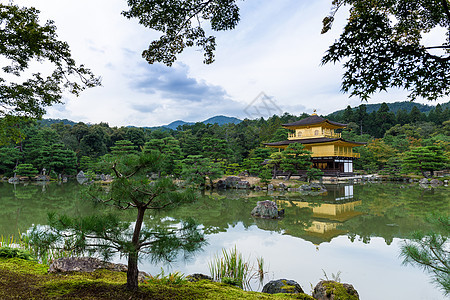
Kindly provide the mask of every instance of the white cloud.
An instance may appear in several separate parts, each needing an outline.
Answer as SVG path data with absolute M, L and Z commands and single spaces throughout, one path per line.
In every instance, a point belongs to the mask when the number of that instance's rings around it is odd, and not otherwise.
M 340 82 L 343 71 L 339 65 L 320 66 L 320 60 L 327 48 L 339 35 L 346 18 L 346 11 L 340 12 L 332 32 L 325 35 L 320 34 L 322 18 L 328 14 L 331 5 L 330 1 L 285 0 L 271 1 L 256 0 L 239 2 L 241 9 L 241 21 L 235 30 L 217 33 L 216 63 L 204 66 L 202 53 L 189 48 L 179 57 L 179 61 L 171 68 L 160 65 L 148 65 L 140 55 L 159 34 L 143 27 L 134 20 L 128 20 L 119 14 L 127 8 L 124 0 L 86 0 L 72 1 L 50 0 L 15 0 L 18 4 L 36 7 L 41 10 L 41 20 L 52 19 L 57 27 L 60 38 L 68 42 L 77 61 L 86 65 L 102 78 L 102 87 L 84 91 L 79 98 L 66 94 L 64 110 L 59 106 L 48 109 L 47 117 L 62 118 L 94 123 L 103 121 L 115 126 L 127 125 L 152 126 L 167 124 L 175 120 L 200 121 L 219 114 L 246 118 L 245 107 L 262 91 L 273 97 L 279 108 L 292 114 L 310 113 L 315 109 L 323 115 L 350 105 L 357 106 L 360 101 L 340 92 Z M 387 94 L 375 95 L 369 103 L 401 101 L 407 97 L 404 91 L 391 91 Z

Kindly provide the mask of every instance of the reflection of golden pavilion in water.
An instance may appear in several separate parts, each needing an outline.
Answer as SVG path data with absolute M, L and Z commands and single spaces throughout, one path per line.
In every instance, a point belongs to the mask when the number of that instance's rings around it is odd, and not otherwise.
M 347 232 L 337 228 L 346 221 L 362 214 L 361 212 L 355 211 L 355 207 L 361 204 L 361 200 L 353 199 L 353 185 L 348 185 L 346 186 L 327 187 L 331 190 L 322 195 L 323 202 L 319 203 L 314 203 L 302 201 L 284 200 L 277 200 L 277 205 L 286 209 L 286 213 L 289 214 L 289 207 L 308 208 L 312 210 L 312 224 L 308 227 L 303 229 L 303 233 L 299 233 L 303 239 L 308 240 L 317 245 L 323 242 L 329 242 L 335 237 L 345 234 Z M 288 228 L 285 233 L 289 235 L 299 235 L 291 231 Z

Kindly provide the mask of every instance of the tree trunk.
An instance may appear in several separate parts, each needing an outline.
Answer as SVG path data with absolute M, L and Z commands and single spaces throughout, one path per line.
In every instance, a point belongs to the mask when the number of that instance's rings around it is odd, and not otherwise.
M 138 289 L 138 266 L 139 244 L 140 233 L 142 226 L 143 220 L 146 208 L 142 207 L 138 207 L 138 212 L 132 239 L 132 243 L 133 247 L 132 252 L 128 253 L 128 260 L 127 281 L 126 288 L 133 291 Z
M 292 175 L 292 172 L 289 172 L 286 178 L 286 180 L 288 180 L 289 181 Z
M 128 257 L 128 261 L 127 280 L 126 287 L 128 290 L 135 291 L 138 289 L 138 256 L 137 252 L 133 253 L 130 253 Z

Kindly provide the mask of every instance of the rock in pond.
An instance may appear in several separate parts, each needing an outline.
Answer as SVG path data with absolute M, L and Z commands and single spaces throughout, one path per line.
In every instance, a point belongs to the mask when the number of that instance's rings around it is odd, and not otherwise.
M 316 183 L 309 183 L 311 184 L 302 185 L 300 188 L 301 190 L 306 191 L 326 191 L 326 189 L 323 185 Z
M 263 287 L 262 292 L 265 293 L 273 294 L 280 293 L 304 293 L 304 292 L 301 287 L 296 281 L 292 280 L 283 279 L 279 279 L 277 280 L 273 280 L 269 282 Z
M 354 300 L 359 300 L 359 296 L 357 292 L 351 284 L 337 282 L 335 281 L 320 281 L 315 287 L 312 295 L 314 299 L 321 300 L 345 299 Z
M 430 182 L 430 186 L 431 184 L 434 188 L 435 187 L 443 185 L 443 182 L 437 179 L 432 179 Z
M 266 200 L 264 201 L 259 201 L 257 202 L 257 206 L 252 210 L 251 215 L 254 216 L 264 218 L 275 219 L 279 217 L 278 209 L 276 204 L 274 201 Z
M 429 184 L 429 180 L 426 178 L 422 178 L 419 180 L 419 184 Z

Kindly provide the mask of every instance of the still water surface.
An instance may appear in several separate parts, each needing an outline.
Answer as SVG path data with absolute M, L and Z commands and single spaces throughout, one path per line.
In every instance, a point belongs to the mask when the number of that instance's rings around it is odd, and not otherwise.
M 441 292 L 431 283 L 428 275 L 418 268 L 410 266 L 403 266 L 399 257 L 400 246 L 414 230 L 430 228 L 424 217 L 433 211 L 450 212 L 450 198 L 447 187 L 424 189 L 414 185 L 384 184 L 367 184 L 363 185 L 328 185 L 328 193 L 320 195 L 303 195 L 299 193 L 277 193 L 238 191 L 211 192 L 205 195 L 192 205 L 174 210 L 166 214 L 157 214 L 157 218 L 181 219 L 192 216 L 201 224 L 209 244 L 185 262 L 182 258 L 169 265 L 154 265 L 144 259 L 140 265 L 140 269 L 152 274 L 158 274 L 163 266 L 165 272 L 180 271 L 185 274 L 200 273 L 209 274 L 208 262 L 224 248 L 229 249 L 235 246 L 248 258 L 263 257 L 269 270 L 268 279 L 286 278 L 296 280 L 306 292 L 310 293 L 312 288 L 324 275 L 324 270 L 329 278 L 340 271 L 341 281 L 353 284 L 362 299 L 445 299 Z M 90 214 L 99 210 L 91 201 L 80 196 L 80 186 L 76 184 L 14 185 L 0 182 L 0 234 L 5 236 L 24 232 L 34 224 L 46 224 L 47 212 L 53 211 L 74 216 Z M 285 208 L 285 217 L 280 220 L 269 220 L 253 219 L 249 213 L 258 201 L 266 199 L 275 200 L 280 208 Z M 134 213 L 124 213 L 124 219 L 133 220 Z M 256 282 L 252 287 L 256 290 L 261 289 Z

